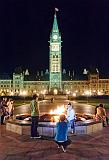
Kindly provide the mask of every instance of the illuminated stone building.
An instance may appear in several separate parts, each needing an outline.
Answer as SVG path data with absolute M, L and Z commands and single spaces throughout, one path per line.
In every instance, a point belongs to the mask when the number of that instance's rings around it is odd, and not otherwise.
M 49 91 L 51 91 L 55 89 L 59 90 L 57 91 L 62 91 L 62 68 L 61 61 L 62 63 L 61 52 L 61 35 L 60 35 L 57 22 L 56 13 L 55 13 L 54 17 L 54 21 L 52 31 L 50 37 L 50 47 L 49 62 L 49 66 L 50 64 L 49 68 L 50 78 L 49 77 L 50 82 L 49 87 Z
M 57 93 L 70 94 L 74 96 L 81 95 L 88 95 L 86 96 L 95 95 L 109 95 L 109 76 L 105 77 L 101 76 L 97 68 L 93 71 L 84 69 L 82 73 L 78 75 L 74 71 L 67 71 L 64 69 L 62 69 L 62 63 L 61 42 L 61 35 L 59 31 L 58 26 L 56 14 L 55 13 L 54 18 L 53 27 L 50 35 L 49 48 L 49 71 L 47 68 L 46 71 L 38 71 L 36 72 L 38 73 L 34 74 L 29 73 L 28 69 L 25 71 L 20 70 L 15 72 L 12 76 L 4 75 L 0 75 L 0 95 L 21 95 L 25 96 L 27 95 L 31 95 L 34 93 L 42 94 L 53 93 L 54 93 L 55 90 L 56 95 Z

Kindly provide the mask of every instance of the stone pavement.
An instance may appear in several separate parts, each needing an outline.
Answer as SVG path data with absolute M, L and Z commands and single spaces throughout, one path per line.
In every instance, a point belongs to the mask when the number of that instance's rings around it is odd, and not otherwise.
M 56 144 L 54 143 L 52 139 L 43 138 L 41 139 L 30 139 L 30 137 L 24 135 L 22 136 L 5 130 L 5 125 L 1 126 L 0 127 L 0 160 L 109 160 L 109 126 L 103 128 L 103 130 L 93 134 L 89 135 L 75 135 L 77 136 L 72 135 L 70 138 L 72 141 L 71 145 L 67 147 L 67 152 L 65 153 L 60 149 L 58 149 Z

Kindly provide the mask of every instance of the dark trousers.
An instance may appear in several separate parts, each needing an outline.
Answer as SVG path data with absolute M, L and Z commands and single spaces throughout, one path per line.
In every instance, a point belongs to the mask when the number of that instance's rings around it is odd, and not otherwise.
M 31 137 L 37 137 L 38 135 L 37 129 L 38 125 L 39 116 L 32 116 L 31 118 L 32 122 L 31 127 Z
M 69 139 L 66 141 L 62 142 L 54 141 L 57 143 L 59 147 L 62 146 L 63 146 L 65 150 L 67 146 L 71 144 L 71 140 Z
M 1 126 L 4 122 L 4 115 L 1 115 Z
M 107 121 L 109 121 L 107 115 L 106 118 L 106 122 L 108 126 L 109 122 Z

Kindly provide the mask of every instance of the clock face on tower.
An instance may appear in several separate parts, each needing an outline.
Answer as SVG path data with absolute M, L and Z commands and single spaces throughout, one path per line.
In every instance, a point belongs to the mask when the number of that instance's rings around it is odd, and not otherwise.
M 53 38 L 55 40 L 59 37 L 56 35 L 54 35 Z
M 52 44 L 52 51 L 59 51 L 59 45 L 57 44 Z

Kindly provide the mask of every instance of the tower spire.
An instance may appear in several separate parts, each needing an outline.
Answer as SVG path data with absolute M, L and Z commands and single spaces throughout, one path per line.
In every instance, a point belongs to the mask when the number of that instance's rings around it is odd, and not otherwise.
M 55 8 L 54 20 L 53 25 L 52 32 L 58 32 L 58 26 L 56 13 L 58 10 L 58 8 Z
M 62 57 L 61 52 L 61 34 L 59 32 L 57 20 L 56 11 L 58 11 L 57 7 L 56 9 L 55 7 L 54 19 L 52 31 L 50 35 L 50 42 L 49 40 L 50 46 L 50 50 L 49 54 L 50 58 L 49 57 L 50 67 L 49 65 L 50 69 L 49 68 L 50 73 L 49 71 L 50 74 L 49 79 L 50 77 L 50 82 L 49 91 L 53 91 L 54 89 L 58 89 L 56 90 L 61 91 L 62 89 L 62 65 L 61 67 L 62 61 L 61 63 L 62 58 L 60 57 Z

